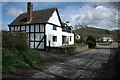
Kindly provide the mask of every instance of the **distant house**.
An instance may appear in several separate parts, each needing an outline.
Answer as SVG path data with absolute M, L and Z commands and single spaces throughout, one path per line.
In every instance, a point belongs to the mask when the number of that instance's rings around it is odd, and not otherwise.
M 46 49 L 47 46 L 53 47 L 57 47 L 67 44 L 74 44 L 74 35 L 75 34 L 71 33 L 71 29 L 67 28 L 67 30 L 66 31 L 66 26 L 64 26 L 59 15 L 59 13 L 57 9 L 58 8 L 51 8 L 42 10 L 32 11 L 33 5 L 30 1 L 28 4 L 27 2 L 27 13 L 23 13 L 18 16 L 13 22 L 8 25 L 9 26 L 9 30 L 12 31 L 28 32 L 28 35 L 29 45 L 31 48 L 40 49 Z
M 99 37 L 99 41 L 106 42 L 113 42 L 112 36 L 110 35 L 103 35 L 100 39 Z

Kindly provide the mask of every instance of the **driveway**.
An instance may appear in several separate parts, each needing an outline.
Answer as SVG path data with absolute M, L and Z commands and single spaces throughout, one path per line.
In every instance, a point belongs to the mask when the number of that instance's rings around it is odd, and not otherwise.
M 53 65 L 51 65 L 43 69 L 42 70 L 42 71 L 35 73 L 30 76 L 32 78 L 62 78 L 60 79 L 67 78 L 75 79 L 84 78 L 115 78 L 116 70 L 115 72 L 114 60 L 113 55 L 114 57 L 114 51 L 111 49 L 109 48 L 115 48 L 117 44 L 115 43 L 112 44 L 112 45 L 101 47 L 103 46 L 97 46 L 97 48 L 96 49 L 92 49 L 81 53 L 81 52 L 71 57 L 67 57 L 64 61 L 57 63 L 56 63 Z

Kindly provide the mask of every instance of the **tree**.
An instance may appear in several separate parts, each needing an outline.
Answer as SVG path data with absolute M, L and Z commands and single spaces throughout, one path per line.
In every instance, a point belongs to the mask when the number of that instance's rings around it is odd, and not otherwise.
M 89 48 L 94 48 L 96 45 L 96 39 L 91 35 L 90 34 L 87 38 L 87 43 Z

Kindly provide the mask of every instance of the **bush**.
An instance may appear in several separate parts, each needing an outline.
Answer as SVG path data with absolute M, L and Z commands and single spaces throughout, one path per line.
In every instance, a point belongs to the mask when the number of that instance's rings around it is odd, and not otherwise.
M 27 35 L 26 33 L 18 32 L 6 31 L 2 31 L 2 46 L 4 49 L 11 50 L 16 49 L 20 51 L 25 50 L 25 48 L 28 48 L 28 42 L 27 38 L 28 40 Z
M 87 43 L 89 48 L 94 48 L 96 45 L 96 39 L 92 36 L 90 36 L 92 35 L 88 36 L 87 40 L 86 44 Z
M 3 31 L 3 35 L 2 39 L 3 37 L 3 41 L 2 56 L 2 71 L 3 73 L 10 72 L 17 69 L 17 68 L 21 68 L 30 66 L 31 65 L 38 64 L 40 62 L 41 58 L 41 57 L 38 53 L 38 52 L 34 50 L 29 48 L 27 42 L 28 44 L 27 39 L 26 33 L 15 32 Z
M 2 68 L 3 73 L 8 72 L 10 72 L 17 69 L 17 68 L 21 68 L 31 66 L 29 65 L 39 64 L 41 59 L 41 57 L 38 53 L 38 52 L 29 48 L 24 51 L 21 51 L 21 52 L 17 50 L 11 51 L 13 50 L 3 50 L 2 60 L 3 64 L 2 62 L 2 67 L 3 69 Z
M 93 41 L 87 41 L 88 47 L 90 48 L 94 48 L 95 44 Z

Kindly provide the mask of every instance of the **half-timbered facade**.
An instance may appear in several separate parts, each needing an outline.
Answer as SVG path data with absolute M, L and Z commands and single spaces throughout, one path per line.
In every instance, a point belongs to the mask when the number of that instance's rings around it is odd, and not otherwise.
M 58 47 L 66 44 L 74 44 L 74 34 L 70 32 L 64 31 L 63 30 L 62 22 L 61 21 L 57 8 L 52 8 L 41 10 L 36 11 L 32 11 L 32 5 L 33 7 L 32 3 L 29 2 L 27 5 L 27 13 L 23 13 L 18 16 L 9 26 L 9 30 L 11 31 L 15 31 L 26 32 L 28 33 L 29 46 L 32 48 L 41 49 L 46 49 L 46 46 L 54 47 Z

